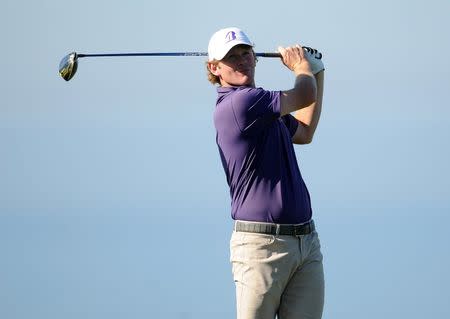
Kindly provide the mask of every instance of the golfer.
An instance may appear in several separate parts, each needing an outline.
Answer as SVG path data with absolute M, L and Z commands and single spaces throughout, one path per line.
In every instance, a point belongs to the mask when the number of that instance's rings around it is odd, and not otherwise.
M 321 60 L 316 58 L 313 50 L 307 51 L 299 45 L 278 48 L 283 64 L 295 74 L 295 82 L 291 89 L 283 91 L 270 91 L 255 86 L 255 69 L 257 60 L 253 50 L 253 44 L 243 31 L 235 27 L 222 29 L 213 34 L 209 42 L 207 68 L 209 81 L 217 86 L 218 95 L 214 115 L 214 122 L 217 134 L 216 140 L 231 196 L 231 215 L 234 220 L 234 228 L 230 243 L 232 270 L 236 288 L 237 319 L 286 319 L 321 318 L 324 304 L 324 280 L 322 258 L 318 236 L 313 220 L 309 193 L 299 170 L 293 144 L 307 144 L 311 142 L 320 117 L 323 91 L 324 66 Z

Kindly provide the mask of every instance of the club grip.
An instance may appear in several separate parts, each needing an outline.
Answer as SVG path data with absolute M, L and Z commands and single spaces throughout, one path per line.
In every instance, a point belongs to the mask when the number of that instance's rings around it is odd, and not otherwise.
M 257 57 L 261 57 L 276 58 L 280 58 L 281 56 L 281 54 L 279 53 L 255 53 Z

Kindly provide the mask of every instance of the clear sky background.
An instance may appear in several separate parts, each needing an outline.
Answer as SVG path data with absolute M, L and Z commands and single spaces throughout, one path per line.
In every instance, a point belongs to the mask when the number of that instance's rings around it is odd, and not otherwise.
M 313 144 L 296 148 L 300 168 L 311 193 L 315 219 L 321 240 L 326 274 L 326 301 L 324 318 L 450 318 L 450 251 L 450 144 L 450 2 L 446 0 L 412 1 L 229 1 L 225 3 L 206 1 L 37 1 L 5 0 L 0 11 L 1 42 L 0 81 L 0 319 L 207 318 L 226 319 L 234 317 L 234 292 L 228 246 L 232 227 L 228 189 L 217 151 L 212 120 L 216 91 L 207 81 L 203 57 L 81 59 L 76 76 L 68 83 L 58 76 L 59 60 L 68 53 L 178 51 L 205 51 L 211 33 L 225 26 L 239 26 L 249 34 L 258 51 L 274 51 L 278 46 L 299 43 L 319 48 L 324 54 L 326 81 L 323 115 Z M 274 90 L 291 88 L 294 78 L 278 59 L 260 59 L 257 66 L 257 85 Z

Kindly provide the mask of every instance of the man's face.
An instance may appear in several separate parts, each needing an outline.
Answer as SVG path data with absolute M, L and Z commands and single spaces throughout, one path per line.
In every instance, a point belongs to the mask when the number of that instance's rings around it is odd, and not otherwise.
M 226 87 L 233 86 L 249 86 L 254 87 L 255 83 L 254 79 L 256 62 L 252 47 L 245 45 L 237 45 L 231 49 L 223 59 L 217 64 L 212 72 L 220 78 L 222 86 Z

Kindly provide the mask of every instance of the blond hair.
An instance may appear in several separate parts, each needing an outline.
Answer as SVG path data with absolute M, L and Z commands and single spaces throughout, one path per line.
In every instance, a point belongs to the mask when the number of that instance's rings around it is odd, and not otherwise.
M 212 61 L 208 61 L 204 64 L 206 64 L 207 74 L 208 81 L 212 84 L 215 85 L 217 84 L 220 85 L 220 78 L 212 73 L 209 67 L 209 65 L 210 63 L 215 64 L 217 65 L 218 61 L 216 60 Z

